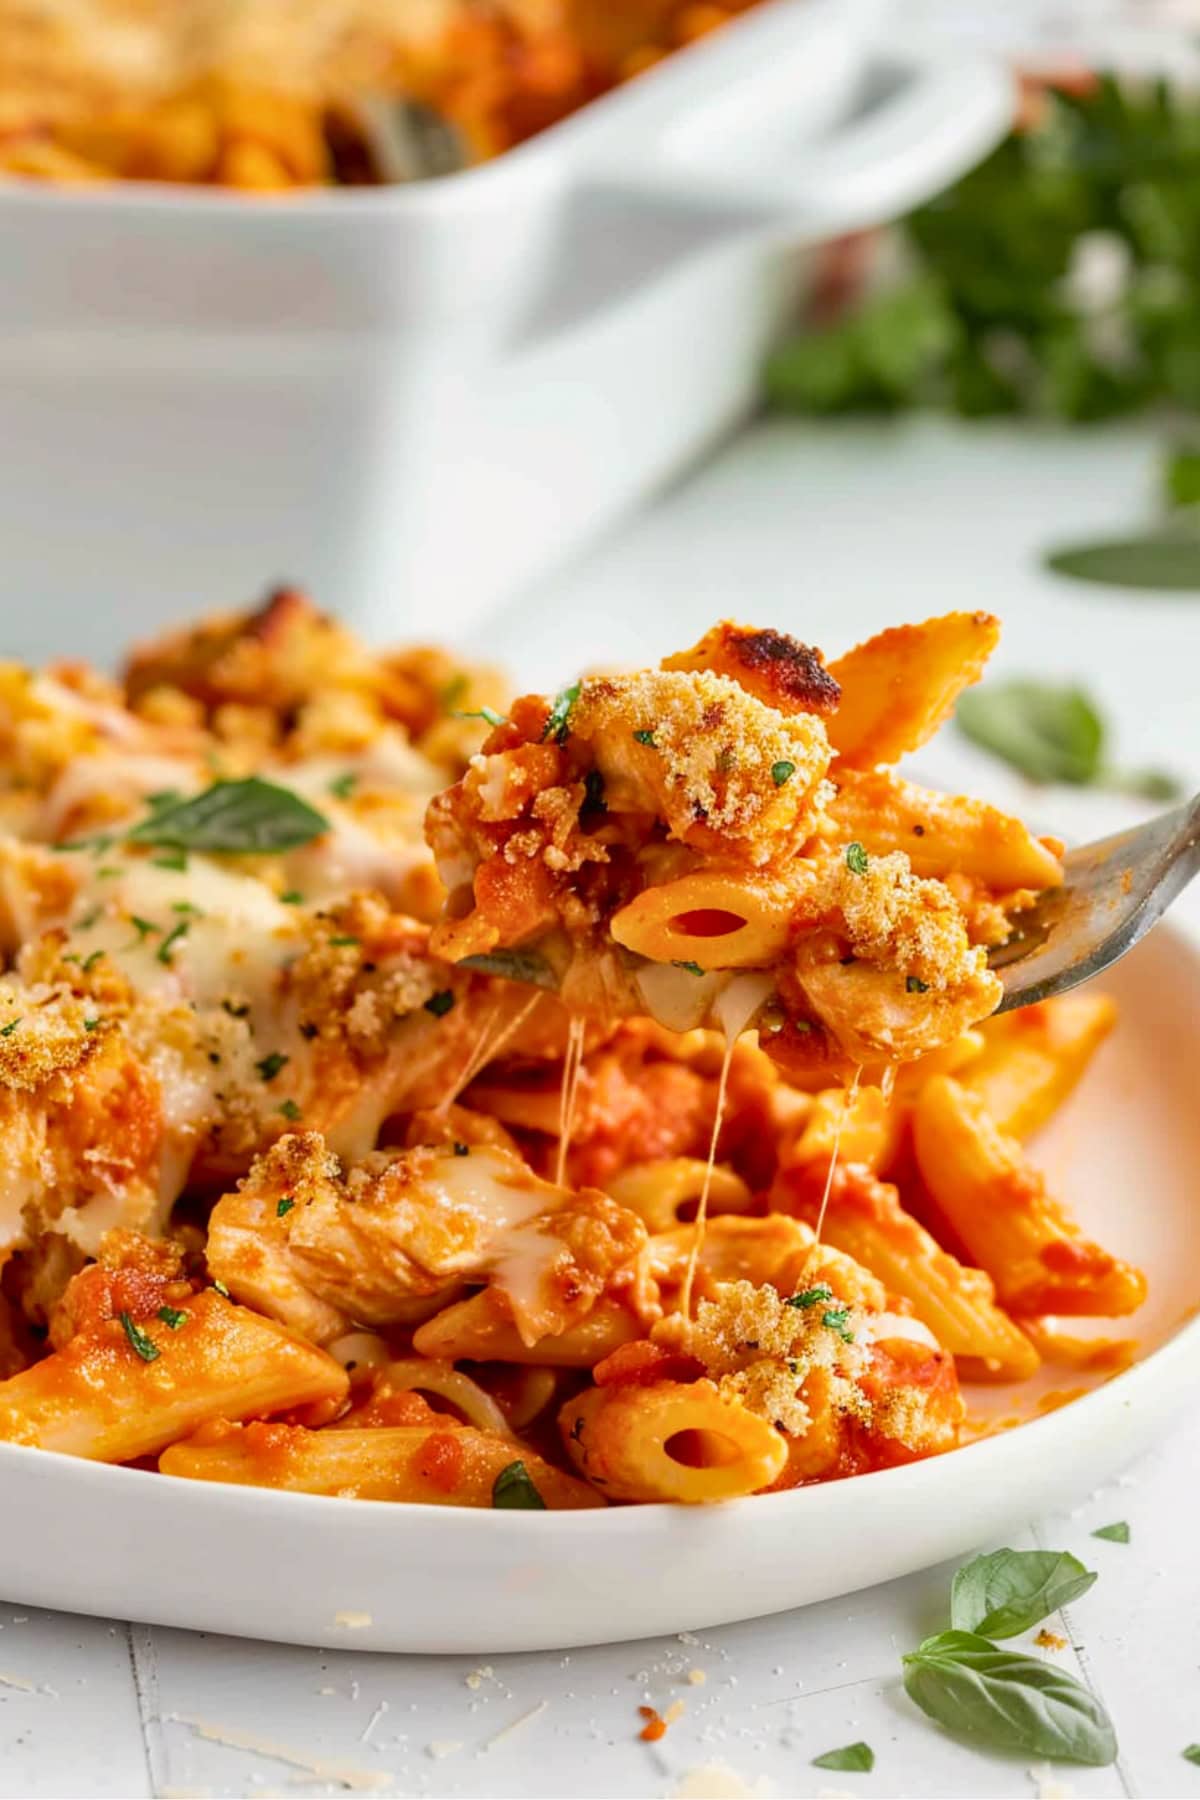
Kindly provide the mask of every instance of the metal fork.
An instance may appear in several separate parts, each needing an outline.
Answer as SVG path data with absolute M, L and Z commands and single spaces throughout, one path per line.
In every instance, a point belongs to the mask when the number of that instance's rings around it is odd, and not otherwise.
M 1136 828 L 1075 849 L 1065 857 L 1065 884 L 1044 893 L 1030 911 L 1018 916 L 1018 934 L 991 954 L 990 965 L 1001 977 L 1005 993 L 997 1011 L 1004 1012 L 1065 992 L 1106 968 L 1136 946 L 1200 869 L 1200 801 L 1199 797 Z

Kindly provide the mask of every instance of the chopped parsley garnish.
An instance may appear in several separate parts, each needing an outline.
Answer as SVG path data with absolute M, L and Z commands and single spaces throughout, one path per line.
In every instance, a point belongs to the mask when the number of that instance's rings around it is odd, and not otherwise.
M 603 776 L 597 768 L 590 768 L 585 775 L 585 794 L 582 808 L 583 812 L 606 812 L 605 786 Z
M 91 1032 L 99 1028 L 102 1023 L 101 1017 L 84 1018 L 83 1024 L 85 1031 Z
M 276 1216 L 282 1218 L 295 1207 L 295 1199 L 289 1196 L 279 1198 L 276 1208 Z
M 639 729 L 633 731 L 632 735 L 635 741 L 651 747 L 655 747 L 655 734 L 653 729 Z
M 91 909 L 81 918 L 77 922 L 75 928 L 82 931 L 90 929 L 98 922 L 104 910 L 103 906 L 97 905 Z
M 6 1037 L 12 1034 L 22 1022 L 19 1016 L 0 1029 L 0 1037 Z
M 279 898 L 281 903 L 288 905 L 298 905 L 303 904 L 304 898 L 303 894 L 298 890 L 292 889 L 280 894 Z
M 110 865 L 106 865 L 96 869 L 95 873 L 97 878 L 103 878 L 105 879 L 117 877 L 121 874 L 121 870 L 118 866 Z
M 771 770 L 772 779 L 777 787 L 785 785 L 791 778 L 795 772 L 796 765 L 791 760 L 780 760 L 773 764 Z
M 470 1153 L 470 1147 L 466 1144 L 456 1140 L 453 1144 L 453 1153 L 455 1157 L 467 1157 Z
M 172 1330 L 178 1330 L 190 1315 L 186 1310 L 177 1309 L 165 1304 L 158 1309 L 156 1316 Z
M 151 1338 L 139 1328 L 127 1311 L 121 1311 L 118 1316 L 129 1343 L 133 1349 L 142 1360 L 151 1362 L 159 1357 L 160 1351 Z
M 224 1298 L 230 1299 L 230 1291 L 221 1279 L 214 1279 L 212 1285 L 215 1290 Z
M 327 791 L 333 796 L 342 800 L 348 799 L 354 791 L 359 781 L 359 775 L 355 772 L 349 771 L 329 782 Z
M 788 1297 L 784 1303 L 792 1308 L 804 1309 L 833 1300 L 834 1296 L 831 1288 L 823 1283 Z
M 494 1480 L 492 1492 L 492 1504 L 494 1509 L 537 1510 L 546 1510 L 545 1502 L 533 1482 L 523 1461 L 519 1459 L 503 1467 Z
M 441 691 L 439 698 L 444 710 L 451 712 L 465 695 L 469 685 L 468 677 L 465 673 L 460 672 L 447 682 Z
M 1195 1765 L 1200 1765 L 1200 1743 L 1193 1743 L 1184 1748 L 1181 1753 L 1184 1759 Z
M 179 920 L 157 948 L 156 953 L 157 960 L 166 965 L 170 965 L 173 959 L 174 948 L 188 932 L 190 927 L 190 921 L 185 918 Z
M 484 705 L 477 709 L 462 711 L 454 711 L 451 716 L 465 720 L 478 719 L 483 721 L 493 728 L 506 724 L 507 718 L 488 706 Z
M 847 846 L 845 854 L 845 861 L 848 868 L 857 875 L 866 875 L 868 868 L 868 855 L 863 845 L 857 841 L 853 841 Z
M 909 975 L 906 979 L 906 991 L 910 993 L 923 993 L 928 991 L 929 984 L 922 981 L 917 977 L 913 975 Z
M 301 1116 L 301 1110 L 293 1099 L 289 1098 L 281 1102 L 278 1109 L 281 1114 L 290 1121 L 297 1121 Z
M 673 961 L 671 966 L 684 970 L 696 976 L 703 976 L 706 972 L 699 964 L 694 961 Z
M 158 856 L 151 858 L 152 865 L 164 869 L 176 872 L 185 872 L 188 867 L 188 853 L 182 849 L 164 851 Z
M 542 741 L 552 738 L 559 745 L 564 744 L 569 734 L 569 721 L 572 710 L 580 694 L 582 684 L 578 681 L 564 689 L 555 696 L 542 733 Z
M 454 993 L 450 990 L 439 990 L 424 1002 L 424 1009 L 437 1017 L 442 1017 L 453 1007 L 455 999 Z
M 106 955 L 104 949 L 96 949 L 90 953 L 83 961 L 81 965 L 82 972 L 87 973 Z
M 1095 1538 L 1125 1544 L 1130 1542 L 1131 1534 L 1129 1524 L 1124 1521 L 1119 1521 L 1093 1531 L 1091 1535 Z
M 278 1052 L 272 1052 L 256 1063 L 255 1067 L 262 1080 L 270 1081 L 286 1066 L 290 1059 L 286 1054 Z
M 345 934 L 330 937 L 329 942 L 332 947 L 350 947 L 359 945 L 360 940 L 357 936 Z
M 203 910 L 187 899 L 182 899 L 171 902 L 171 911 L 182 915 L 203 916 Z
M 161 927 L 136 915 L 131 915 L 130 922 L 136 931 L 138 942 L 143 942 L 148 935 L 155 934 L 161 932 Z
M 831 1330 L 846 1343 L 854 1343 L 854 1335 L 848 1326 L 849 1313 L 846 1307 L 828 1309 L 822 1316 L 822 1324 Z
M 844 1772 L 869 1772 L 874 1769 L 875 1760 L 874 1751 L 863 1740 L 854 1743 L 825 1753 L 812 1759 L 812 1767 Z
M 155 808 L 129 835 L 129 841 L 168 849 L 237 854 L 278 852 L 306 844 L 327 830 L 329 821 L 292 791 L 255 776 L 239 780 L 218 780 L 197 796 Z

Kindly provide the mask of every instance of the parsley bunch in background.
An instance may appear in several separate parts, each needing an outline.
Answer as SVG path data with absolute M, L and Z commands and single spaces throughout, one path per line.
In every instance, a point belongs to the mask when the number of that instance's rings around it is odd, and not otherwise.
M 1058 87 L 1034 93 L 1032 122 L 1013 131 L 987 160 L 899 227 L 909 273 L 824 329 L 808 332 L 777 349 L 766 369 L 766 395 L 779 408 L 823 415 L 938 407 L 969 417 L 1023 414 L 1080 422 L 1105 419 L 1159 402 L 1200 412 L 1200 106 L 1164 84 L 1134 84 L 1103 75 L 1079 93 Z

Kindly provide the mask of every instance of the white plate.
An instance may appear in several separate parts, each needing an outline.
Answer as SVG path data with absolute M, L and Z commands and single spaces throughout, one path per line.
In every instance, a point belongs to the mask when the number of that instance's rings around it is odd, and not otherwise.
M 1107 1244 L 1148 1268 L 1151 1298 L 1135 1319 L 1106 1329 L 1108 1335 L 1138 1337 L 1140 1363 L 1072 1403 L 1038 1414 L 1052 1381 L 972 1394 L 972 1409 L 1029 1421 L 935 1460 L 842 1482 L 708 1508 L 637 1507 L 600 1512 L 529 1515 L 338 1500 L 168 1479 L 0 1445 L 5 1530 L 0 1535 L 0 1590 L 10 1601 L 283 1641 L 393 1651 L 479 1653 L 566 1647 L 699 1628 L 791 1608 L 880 1582 L 1000 1539 L 1014 1524 L 1109 1477 L 1158 1436 L 1196 1391 L 1200 1366 L 1200 1209 L 1195 1205 L 1200 1138 L 1194 1074 L 1200 1052 L 1200 956 L 1178 932 L 1164 926 L 1104 982 L 1122 1004 L 1122 1022 L 1074 1100 L 1037 1148 L 1038 1157 L 1085 1224 Z

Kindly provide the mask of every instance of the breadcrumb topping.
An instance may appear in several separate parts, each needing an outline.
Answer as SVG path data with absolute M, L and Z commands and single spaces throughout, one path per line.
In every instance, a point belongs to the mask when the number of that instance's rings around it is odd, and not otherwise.
M 842 917 L 855 955 L 910 975 L 933 987 L 947 987 L 983 971 L 986 966 L 986 949 L 971 947 L 959 905 L 942 882 L 913 875 L 907 856 L 899 851 L 880 856 L 863 857 L 857 869 L 840 853 L 831 865 L 832 900 Z
M 717 1382 L 719 1393 L 778 1425 L 791 1436 L 804 1436 L 812 1420 L 801 1390 L 808 1375 L 820 1369 L 829 1377 L 833 1404 L 839 1413 L 870 1423 L 873 1407 L 859 1384 L 868 1362 L 870 1339 L 861 1307 L 839 1299 L 827 1282 L 815 1281 L 785 1299 L 772 1287 L 738 1280 L 724 1285 L 715 1299 L 700 1302 L 686 1345 Z
M 804 712 L 787 717 L 748 693 L 733 678 L 704 671 L 649 670 L 622 677 L 585 679 L 570 718 L 571 736 L 591 745 L 606 780 L 629 786 L 631 800 L 640 792 L 644 809 L 660 812 L 673 836 L 695 842 L 697 825 L 755 863 L 768 861 L 781 837 L 803 837 L 817 788 L 828 767 L 830 752 L 824 728 L 819 718 Z M 786 781 L 771 773 L 789 767 Z

